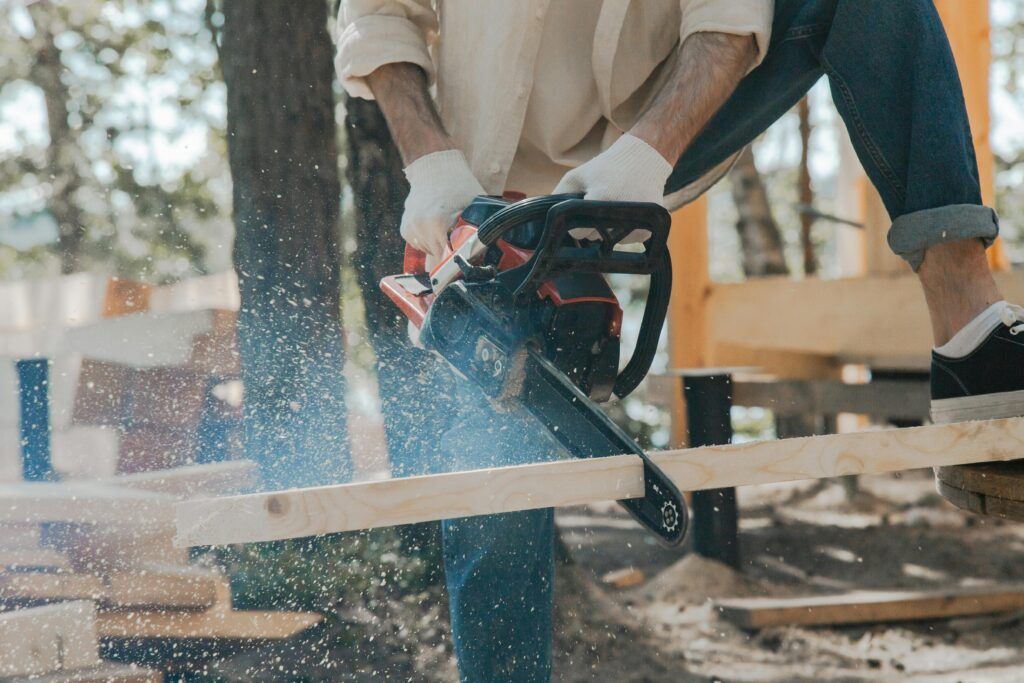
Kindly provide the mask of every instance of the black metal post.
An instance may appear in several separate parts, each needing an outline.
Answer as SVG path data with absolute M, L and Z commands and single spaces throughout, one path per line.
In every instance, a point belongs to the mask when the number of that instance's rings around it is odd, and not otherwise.
M 19 386 L 20 410 L 20 432 L 23 476 L 26 481 L 45 480 L 53 478 L 50 438 L 51 434 L 49 414 L 49 361 L 44 359 L 17 360 L 16 364 Z
M 692 373 L 683 375 L 689 442 L 692 447 L 730 443 L 733 435 L 731 420 L 731 375 L 725 374 Z M 725 488 L 692 493 L 693 520 L 692 527 L 694 550 L 699 555 L 717 560 L 739 569 L 738 519 L 735 488 Z

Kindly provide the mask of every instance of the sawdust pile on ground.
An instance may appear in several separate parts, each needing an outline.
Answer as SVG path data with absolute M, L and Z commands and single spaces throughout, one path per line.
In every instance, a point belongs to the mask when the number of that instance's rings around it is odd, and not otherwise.
M 680 560 L 662 571 L 646 584 L 634 591 L 632 597 L 649 602 L 669 602 L 675 604 L 701 604 L 709 600 L 727 598 L 775 596 L 785 591 L 765 581 L 760 581 L 744 576 L 725 564 L 693 554 Z

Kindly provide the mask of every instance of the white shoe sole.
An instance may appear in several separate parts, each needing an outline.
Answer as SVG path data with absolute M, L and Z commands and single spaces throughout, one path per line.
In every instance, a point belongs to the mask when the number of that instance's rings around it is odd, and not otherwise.
M 977 420 L 994 419 L 1024 416 L 1024 390 L 987 394 L 966 397 L 931 400 L 931 413 L 932 421 L 937 424 Z

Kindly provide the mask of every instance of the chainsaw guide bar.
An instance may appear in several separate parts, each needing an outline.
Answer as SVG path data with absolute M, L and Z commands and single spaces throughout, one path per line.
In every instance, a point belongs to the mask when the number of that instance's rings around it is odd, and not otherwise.
M 672 275 L 666 243 L 670 219 L 665 209 L 655 204 L 585 201 L 574 196 L 537 197 L 514 203 L 494 197 L 479 197 L 462 215 L 452 234 L 450 250 L 434 270 L 425 274 L 422 255 L 406 253 L 406 274 L 384 278 L 382 288 L 418 329 L 419 342 L 445 359 L 460 374 L 474 383 L 499 411 L 525 409 L 573 456 L 581 459 L 633 453 L 642 459 L 644 469 L 645 497 L 617 501 L 629 514 L 667 546 L 677 546 L 685 539 L 688 517 L 684 496 L 641 447 L 605 414 L 596 402 L 627 395 L 642 379 L 651 365 L 667 310 Z M 603 276 L 606 272 L 651 275 L 651 284 L 635 352 L 623 370 L 618 372 L 622 309 Z M 637 228 L 650 232 L 640 252 L 614 248 Z M 600 240 L 575 240 L 569 232 L 577 228 L 597 229 Z

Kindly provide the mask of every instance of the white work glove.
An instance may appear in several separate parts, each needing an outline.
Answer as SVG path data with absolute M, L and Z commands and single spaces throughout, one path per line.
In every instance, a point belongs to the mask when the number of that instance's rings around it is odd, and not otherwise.
M 647 202 L 661 204 L 663 200 L 665 184 L 673 169 L 672 165 L 655 149 L 639 138 L 627 133 L 623 135 L 606 150 L 589 161 L 567 173 L 555 188 L 554 193 L 584 193 L 584 199 L 591 200 Z M 578 228 L 569 232 L 576 239 L 600 240 L 600 234 L 594 229 Z M 622 243 L 641 242 L 650 237 L 650 232 L 646 230 L 636 230 L 623 239 Z
M 436 258 L 441 256 L 448 242 L 448 235 L 458 215 L 478 195 L 485 194 L 485 190 L 473 175 L 461 151 L 452 149 L 428 154 L 413 161 L 404 171 L 410 185 L 410 192 L 405 202 L 400 231 L 402 237 L 414 248 Z

